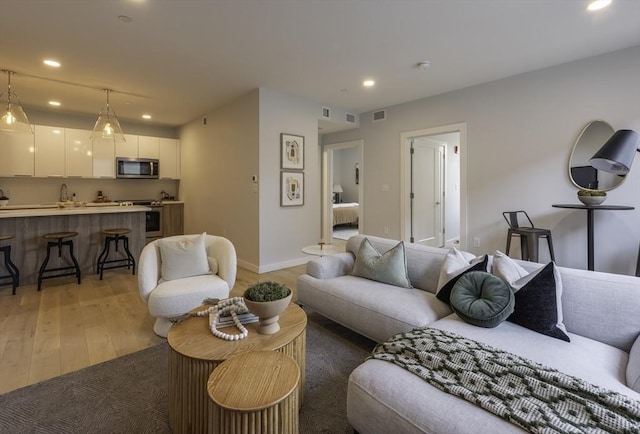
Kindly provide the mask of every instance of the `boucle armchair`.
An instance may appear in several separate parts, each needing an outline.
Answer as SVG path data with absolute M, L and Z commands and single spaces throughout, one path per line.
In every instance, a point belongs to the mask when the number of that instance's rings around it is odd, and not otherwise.
M 237 270 L 237 260 L 235 248 L 228 239 L 218 236 L 201 234 L 199 235 L 181 235 L 159 239 L 147 244 L 142 250 L 139 261 L 138 282 L 140 296 L 147 305 L 150 313 L 155 318 L 154 331 L 159 336 L 166 337 L 172 324 L 171 320 L 202 304 L 204 298 L 227 298 L 235 283 Z

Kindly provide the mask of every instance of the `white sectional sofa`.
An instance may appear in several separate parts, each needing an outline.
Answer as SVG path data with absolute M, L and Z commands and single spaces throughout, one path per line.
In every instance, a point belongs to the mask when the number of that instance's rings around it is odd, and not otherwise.
M 407 272 L 413 288 L 402 288 L 350 275 L 363 236 L 355 236 L 347 242 L 346 253 L 318 258 L 308 262 L 307 273 L 299 277 L 297 287 L 299 303 L 377 342 L 384 342 L 395 334 L 426 326 L 452 332 L 532 360 L 588 382 L 620 393 L 640 402 L 640 278 L 559 267 L 563 289 L 561 301 L 565 327 L 571 342 L 549 337 L 507 321 L 494 328 L 482 328 L 463 322 L 449 306 L 435 297 L 441 267 L 448 250 L 406 243 Z M 521 428 L 469 402 L 440 390 L 416 375 L 392 363 L 383 360 L 369 359 L 353 371 L 349 379 L 347 405 L 349 422 L 360 434 L 391 433 L 500 433 L 523 432 Z M 373 237 L 367 237 L 378 251 L 384 253 L 396 245 L 397 241 Z M 515 261 L 529 272 L 539 269 L 543 264 Z M 640 433 L 640 418 L 637 429 Z

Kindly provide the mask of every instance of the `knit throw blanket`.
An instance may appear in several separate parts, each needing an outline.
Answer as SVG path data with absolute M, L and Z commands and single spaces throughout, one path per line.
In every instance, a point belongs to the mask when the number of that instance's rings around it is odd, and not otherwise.
M 408 370 L 439 389 L 469 401 L 526 430 L 535 433 L 640 433 L 640 402 L 619 393 L 607 390 L 518 356 L 450 332 L 427 327 L 396 335 L 386 342 L 377 346 L 370 357 L 391 362 Z

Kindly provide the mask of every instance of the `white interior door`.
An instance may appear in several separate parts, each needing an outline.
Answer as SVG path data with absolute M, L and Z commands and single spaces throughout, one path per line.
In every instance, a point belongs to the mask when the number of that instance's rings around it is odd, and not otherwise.
M 444 224 L 443 220 L 444 200 L 444 170 L 445 146 L 432 141 L 427 137 L 414 138 L 411 147 L 411 189 L 410 193 L 411 207 L 411 242 L 437 247 L 444 247 Z

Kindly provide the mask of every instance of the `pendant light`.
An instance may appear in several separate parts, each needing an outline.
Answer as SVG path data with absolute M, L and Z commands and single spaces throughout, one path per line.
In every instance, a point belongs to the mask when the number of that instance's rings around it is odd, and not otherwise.
M 115 142 L 125 142 L 125 138 L 114 110 L 109 107 L 109 97 L 111 90 L 109 89 L 105 89 L 107 96 L 107 103 L 101 110 L 95 125 L 92 131 L 90 138 L 92 141 L 104 139 L 111 140 Z
M 7 73 L 8 79 L 8 89 L 6 93 L 6 107 L 3 111 L 0 120 L 0 130 L 5 131 L 12 132 L 33 134 L 33 131 L 19 98 L 15 93 L 11 91 L 11 76 L 15 72 L 6 70 L 1 71 Z M 4 102 L 3 98 L 4 92 L 0 96 L 0 101 Z

